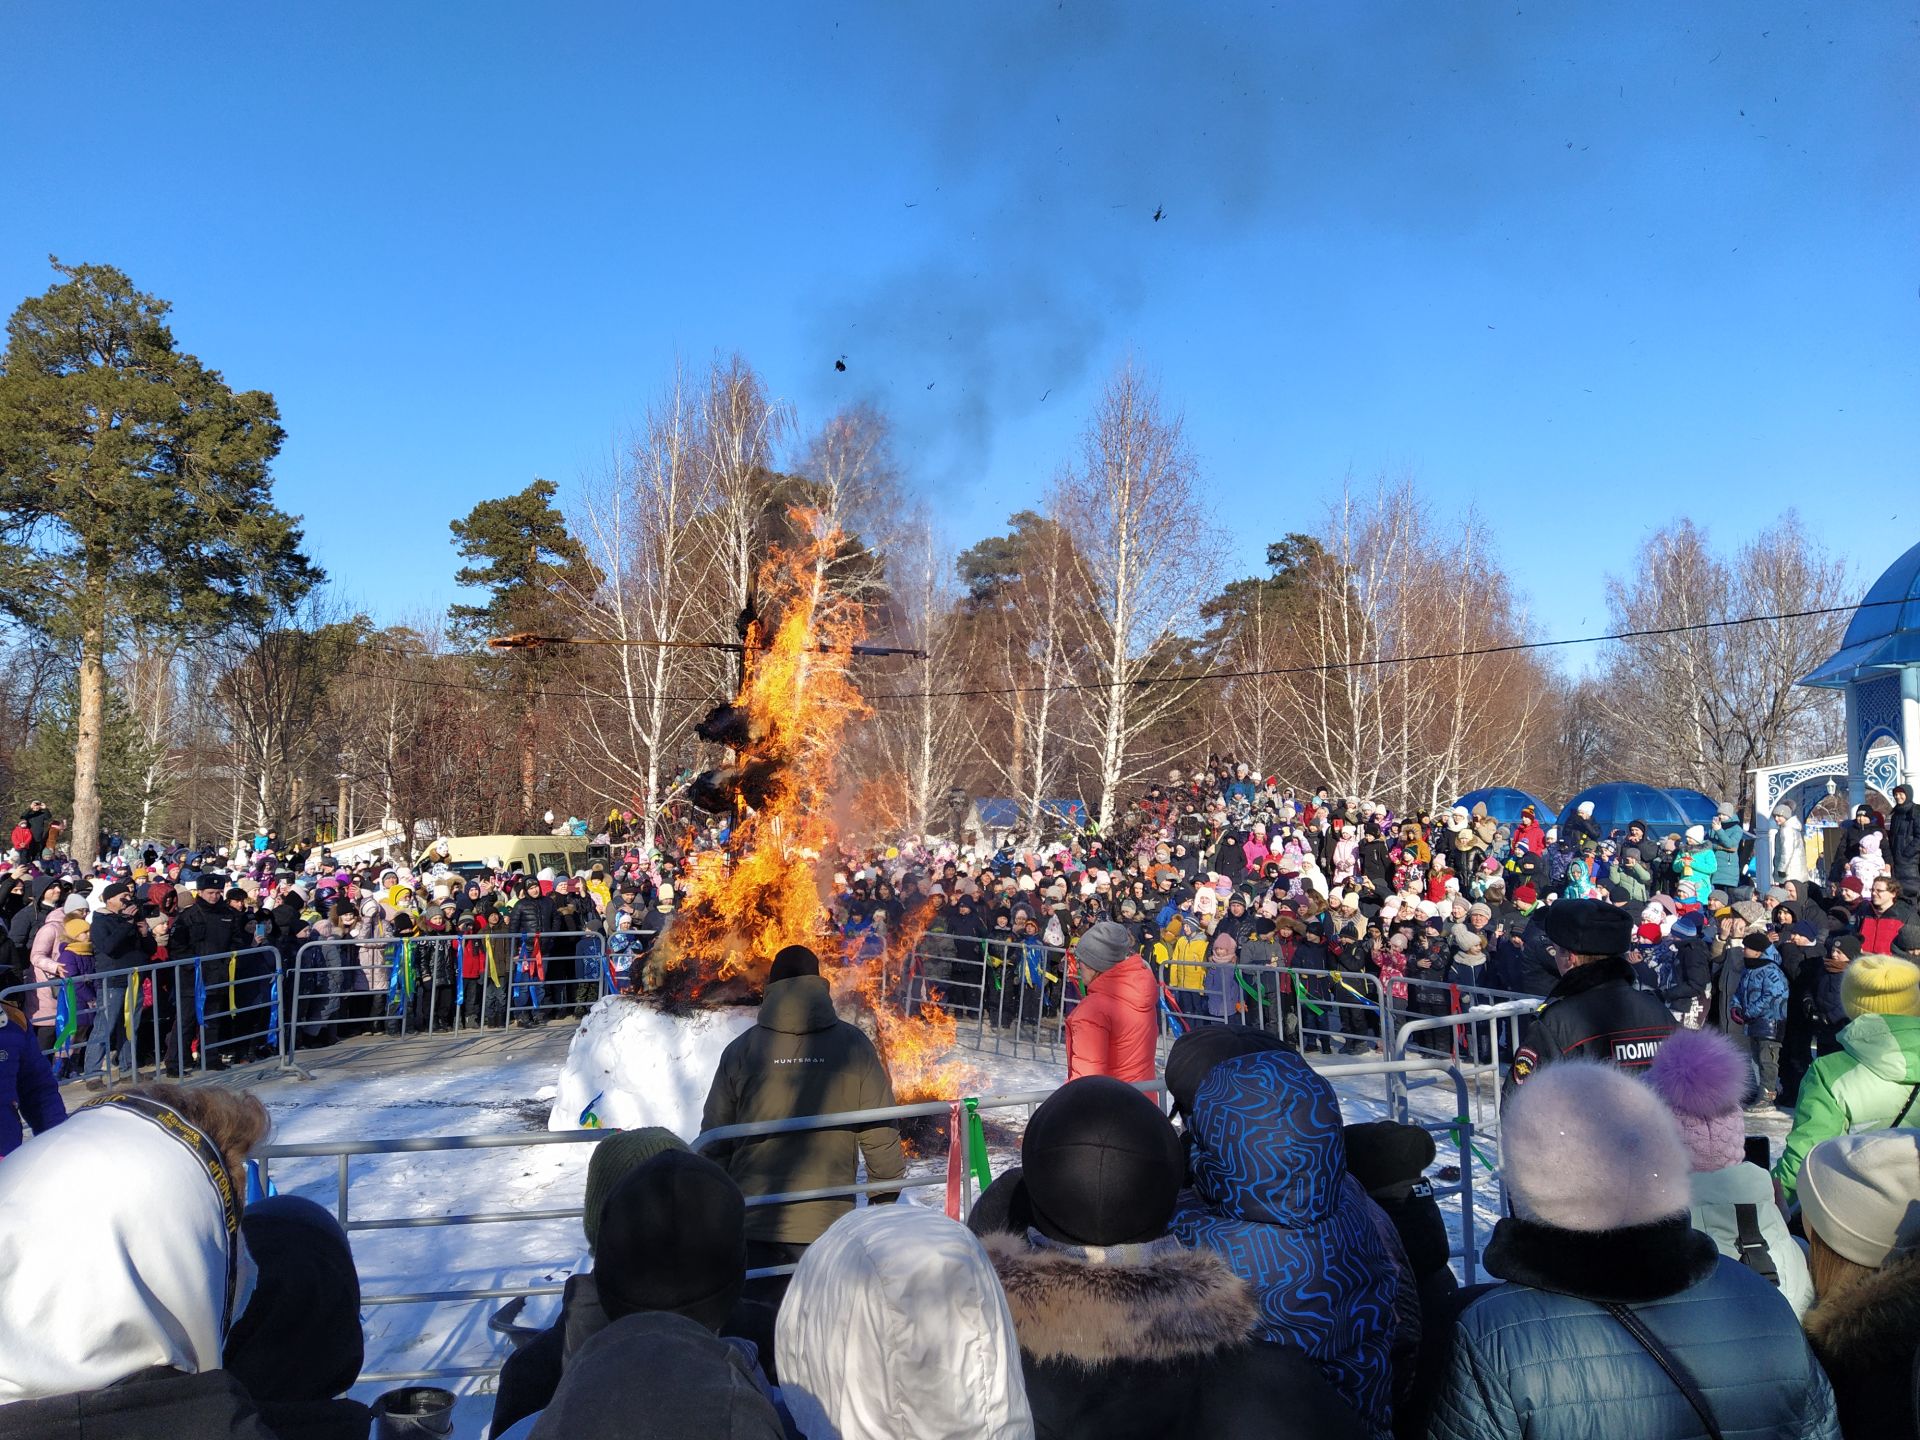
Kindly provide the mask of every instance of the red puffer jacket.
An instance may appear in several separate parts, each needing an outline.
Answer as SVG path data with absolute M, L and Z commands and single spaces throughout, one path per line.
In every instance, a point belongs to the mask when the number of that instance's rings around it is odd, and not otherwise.
M 1159 986 L 1151 967 L 1136 953 L 1093 978 L 1085 997 L 1067 1018 L 1065 1026 L 1069 1081 L 1089 1075 L 1104 1075 L 1132 1083 L 1156 1078 Z

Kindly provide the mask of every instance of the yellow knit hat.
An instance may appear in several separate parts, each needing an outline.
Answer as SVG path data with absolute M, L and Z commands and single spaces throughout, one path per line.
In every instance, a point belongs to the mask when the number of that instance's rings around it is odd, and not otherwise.
M 1863 954 L 1849 964 L 1842 977 L 1842 1005 L 1849 1018 L 1868 1013 L 1887 1015 L 1920 1016 L 1920 967 L 1908 960 L 1887 955 Z

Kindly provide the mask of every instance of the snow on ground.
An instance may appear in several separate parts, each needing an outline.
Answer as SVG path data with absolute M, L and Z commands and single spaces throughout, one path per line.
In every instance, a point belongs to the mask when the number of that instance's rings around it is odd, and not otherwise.
M 299 1056 L 306 1077 L 256 1068 L 212 1080 L 251 1089 L 272 1111 L 276 1143 L 450 1135 L 547 1134 L 550 1116 L 574 1104 L 560 1077 L 576 1027 L 557 1021 L 536 1029 L 426 1037 L 358 1039 Z M 356 1220 L 432 1218 L 461 1213 L 578 1210 L 591 1145 L 559 1143 L 509 1148 L 352 1158 L 349 1218 Z M 365 1295 L 560 1284 L 582 1258 L 584 1239 L 576 1216 L 466 1226 L 354 1230 L 352 1240 Z M 487 1328 L 502 1299 L 475 1303 L 376 1305 L 366 1309 L 366 1374 L 498 1364 L 510 1342 Z M 1049 1090 L 1064 1081 L 1064 1063 L 1027 1044 L 1015 1055 L 1003 1036 L 964 1034 L 957 1057 L 978 1068 L 982 1096 Z M 1341 1070 L 1375 1056 L 1311 1058 L 1335 1085 L 1348 1121 L 1390 1116 L 1387 1081 L 1378 1075 L 1341 1078 Z M 296 1193 L 335 1208 L 339 1162 L 330 1158 L 292 1158 L 273 1162 L 270 1176 L 280 1193 Z M 1497 1138 L 1477 1134 L 1475 1232 L 1481 1245 L 1502 1211 L 1499 1192 L 1482 1167 L 1497 1157 Z M 491 1407 L 490 1378 L 438 1381 L 462 1394 L 457 1436 L 479 1440 Z M 987 1113 L 993 1172 L 1014 1163 L 1028 1111 Z M 1411 1090 L 1408 1104 L 1416 1121 L 1447 1123 L 1458 1109 L 1448 1082 Z M 1483 1074 L 1473 1086 L 1469 1107 L 1479 1125 L 1491 1120 L 1493 1077 Z M 1750 1117 L 1750 1130 L 1783 1138 L 1788 1116 Z M 681 1076 L 684 1093 L 703 1096 L 713 1062 L 702 1058 L 707 1073 Z M 909 1174 L 944 1179 L 944 1155 L 915 1163 Z M 1455 1143 L 1442 1137 L 1436 1169 L 1456 1163 Z M 1459 1201 L 1447 1200 L 1443 1211 L 1457 1247 Z M 908 1194 L 920 1203 L 941 1204 L 942 1191 L 936 1187 Z M 354 1392 L 368 1401 L 390 1385 L 373 1381 Z
M 752 1006 L 705 1009 L 673 1016 L 644 1001 L 613 993 L 598 1000 L 577 1028 L 562 1067 L 548 1124 L 555 1131 L 578 1129 L 590 1109 L 603 1128 L 624 1129 L 661 1126 L 689 1139 L 699 1130 L 708 1087 L 723 1052 L 733 1038 L 754 1026 L 757 1012 Z

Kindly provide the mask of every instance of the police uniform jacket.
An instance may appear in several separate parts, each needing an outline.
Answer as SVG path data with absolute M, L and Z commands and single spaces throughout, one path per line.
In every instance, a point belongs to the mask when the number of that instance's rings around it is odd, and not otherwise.
M 1671 1013 L 1659 997 L 1634 987 L 1632 969 L 1624 958 L 1615 956 L 1592 961 L 1565 973 L 1548 995 L 1544 1006 L 1524 1031 L 1504 1085 L 1508 1094 L 1541 1066 L 1563 1058 L 1595 1059 L 1636 1071 L 1649 1065 L 1666 1037 L 1677 1027 Z

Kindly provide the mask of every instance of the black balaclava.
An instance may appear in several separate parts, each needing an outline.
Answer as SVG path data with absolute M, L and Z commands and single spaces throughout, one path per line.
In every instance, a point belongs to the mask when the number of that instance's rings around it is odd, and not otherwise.
M 717 1332 L 739 1299 L 745 1280 L 744 1198 L 738 1186 L 717 1163 L 685 1150 L 666 1150 L 639 1165 L 622 1180 L 602 1206 L 593 1272 L 598 1297 L 610 1321 L 641 1311 L 674 1311 Z
M 328 1400 L 342 1396 L 357 1382 L 364 1359 L 360 1285 L 346 1234 L 332 1215 L 314 1202 L 292 1196 L 275 1196 L 247 1205 L 241 1220 L 243 1237 L 259 1272 L 255 1290 L 225 1341 L 224 1363 L 259 1404 Z
M 1023 1185 L 1036 1229 L 1045 1237 L 1070 1244 L 1101 1247 L 1144 1243 L 1165 1235 L 1185 1173 L 1178 1136 L 1155 1104 L 1132 1086 L 1109 1077 L 1093 1076 L 1069 1082 L 1039 1107 L 1028 1124 L 1022 1143 Z

